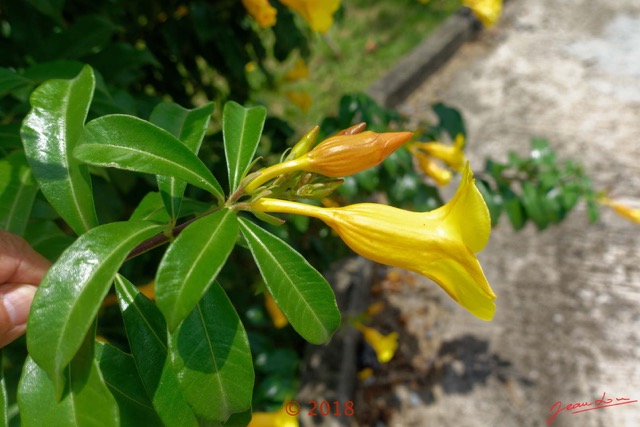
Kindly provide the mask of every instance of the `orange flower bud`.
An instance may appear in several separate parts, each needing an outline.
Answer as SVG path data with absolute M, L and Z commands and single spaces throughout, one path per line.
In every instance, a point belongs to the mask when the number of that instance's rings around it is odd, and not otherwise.
M 339 135 L 326 139 L 317 146 L 305 156 L 309 165 L 303 169 L 331 177 L 342 177 L 352 175 L 377 165 L 412 137 L 412 132 L 391 132 L 378 134 L 369 130 L 355 135 Z

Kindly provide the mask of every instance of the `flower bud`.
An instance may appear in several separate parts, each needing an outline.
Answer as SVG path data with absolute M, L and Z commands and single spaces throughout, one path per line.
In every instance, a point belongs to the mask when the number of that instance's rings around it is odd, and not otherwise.
M 352 135 L 339 135 L 331 137 L 323 141 L 305 156 L 307 163 L 304 170 L 332 177 L 342 177 L 352 175 L 377 165 L 412 137 L 412 132 L 399 132 L 377 133 L 368 131 Z

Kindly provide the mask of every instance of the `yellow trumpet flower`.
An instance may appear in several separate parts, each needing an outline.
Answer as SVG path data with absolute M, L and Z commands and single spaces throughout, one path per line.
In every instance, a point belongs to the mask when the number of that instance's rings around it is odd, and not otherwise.
M 385 336 L 375 329 L 364 325 L 355 321 L 354 326 L 363 334 L 363 338 L 371 345 L 376 353 L 377 358 L 380 363 L 388 363 L 394 356 L 398 346 L 398 332 L 393 332 Z
M 367 131 L 349 135 L 336 135 L 323 141 L 310 151 L 297 158 L 280 163 L 259 171 L 259 175 L 246 186 L 246 191 L 250 193 L 266 182 L 285 173 L 296 171 L 304 171 L 316 173 L 334 178 L 352 175 L 377 165 L 412 137 L 412 132 L 394 132 L 378 133 Z
M 471 9 L 473 13 L 482 23 L 485 27 L 490 28 L 499 20 L 502 12 L 502 0 L 463 0 L 463 4 Z
M 254 412 L 248 427 L 300 427 L 296 416 L 288 414 L 284 406 L 275 412 Z
M 412 147 L 410 150 L 416 157 L 420 169 L 428 176 L 429 176 L 435 180 L 437 185 L 442 186 L 448 185 L 453 176 L 451 171 L 441 166 L 431 157 L 425 153 Z
M 280 0 L 281 3 L 298 13 L 310 26 L 315 31 L 322 33 L 326 33 L 333 23 L 333 14 L 337 11 L 340 6 L 340 0 Z
M 268 0 L 242 0 L 243 5 L 249 14 L 258 24 L 261 28 L 268 28 L 275 25 L 276 21 L 277 10 L 270 4 Z
M 599 199 L 600 203 L 611 208 L 619 215 L 635 223 L 640 223 L 640 209 L 630 207 L 620 202 L 610 199 L 607 197 L 603 197 Z
M 433 280 L 440 286 L 456 301 L 480 319 L 491 320 L 495 313 L 494 294 L 475 254 L 483 249 L 488 241 L 491 229 L 491 223 L 488 209 L 474 181 L 472 172 L 468 164 L 464 168 L 462 181 L 453 199 L 439 208 L 429 212 L 411 212 L 384 205 L 369 203 L 351 205 L 339 208 L 324 208 L 283 200 L 263 198 L 252 203 L 252 209 L 263 212 L 279 212 L 305 215 L 320 219 L 332 228 L 352 250 L 364 257 L 380 263 L 416 272 Z
M 467 161 L 463 150 L 465 143 L 465 138 L 463 134 L 458 134 L 453 145 L 444 144 L 436 141 L 423 143 L 415 143 L 419 148 L 424 151 L 432 157 L 442 160 L 446 165 L 458 172 L 462 171 Z

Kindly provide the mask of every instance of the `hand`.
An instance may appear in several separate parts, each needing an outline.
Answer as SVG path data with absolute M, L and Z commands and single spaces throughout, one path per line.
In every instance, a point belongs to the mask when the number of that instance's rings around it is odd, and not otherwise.
M 0 229 L 0 348 L 10 343 L 25 332 L 27 319 L 32 301 L 37 288 L 51 263 L 31 248 L 27 242 L 20 237 Z

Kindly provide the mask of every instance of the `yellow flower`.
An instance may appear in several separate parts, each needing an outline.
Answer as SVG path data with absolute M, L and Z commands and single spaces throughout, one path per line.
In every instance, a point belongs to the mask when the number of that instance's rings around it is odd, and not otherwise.
M 301 58 L 298 58 L 292 68 L 286 72 L 284 77 L 288 81 L 292 81 L 304 79 L 308 77 L 309 71 L 305 61 Z
M 448 185 L 454 175 L 447 169 L 439 165 L 435 160 L 425 153 L 419 150 L 414 150 L 413 147 L 409 149 L 417 158 L 420 169 L 428 176 L 434 179 L 439 186 L 444 186 Z
M 307 112 L 310 108 L 312 104 L 312 99 L 311 95 L 307 92 L 301 91 L 289 91 L 285 93 L 287 97 L 290 101 L 304 112 Z
M 364 257 L 380 263 L 413 271 L 430 278 L 443 288 L 452 298 L 480 319 L 491 320 L 495 312 L 494 295 L 475 254 L 484 248 L 489 239 L 491 224 L 488 209 L 474 182 L 473 175 L 468 165 L 464 169 L 462 181 L 453 199 L 436 210 L 424 213 L 411 212 L 384 205 L 369 203 L 351 205 L 340 208 L 323 208 L 289 201 L 262 198 L 252 203 L 252 209 L 263 212 L 279 212 L 306 215 L 320 219 L 332 228 L 352 250 Z
M 378 361 L 381 363 L 387 363 L 393 358 L 398 346 L 398 332 L 393 332 L 385 336 L 373 328 L 365 326 L 357 321 L 354 325 L 363 334 L 363 338 L 372 346 L 376 353 Z
M 473 13 L 482 23 L 486 28 L 492 27 L 500 18 L 502 10 L 502 0 L 463 0 L 463 4 L 471 9 Z
M 640 209 L 630 207 L 624 204 L 617 201 L 612 200 L 607 197 L 603 197 L 598 200 L 603 205 L 611 207 L 617 214 L 635 223 L 640 223 Z
M 411 138 L 412 132 L 394 132 L 378 133 L 367 131 L 361 133 L 346 135 L 342 134 L 331 137 L 323 141 L 310 151 L 297 158 L 280 163 L 259 171 L 257 177 L 246 186 L 246 191 L 251 192 L 264 183 L 282 174 L 294 171 L 307 171 L 335 178 L 352 175 L 377 165 L 394 151 Z
M 248 427 L 300 427 L 296 416 L 289 415 L 286 411 L 284 406 L 277 411 L 273 412 L 254 412 Z
M 467 161 L 463 151 L 465 143 L 465 139 L 462 134 L 458 134 L 453 145 L 449 145 L 434 141 L 432 142 L 420 143 L 416 143 L 420 149 L 425 151 L 428 154 L 433 157 L 441 160 L 450 167 L 458 172 L 462 171 Z
M 256 20 L 256 21 L 260 27 L 265 28 L 271 27 L 275 25 L 276 21 L 277 10 L 273 7 L 271 5 L 268 0 L 242 0 L 243 5 L 251 17 Z
M 284 327 L 288 324 L 288 320 L 278 306 L 270 293 L 265 291 L 264 293 L 265 301 L 265 307 L 275 327 L 279 329 Z
M 322 33 L 326 33 L 333 23 L 333 14 L 337 11 L 340 6 L 340 0 L 280 0 L 281 3 L 298 13 L 310 26 L 313 30 Z

